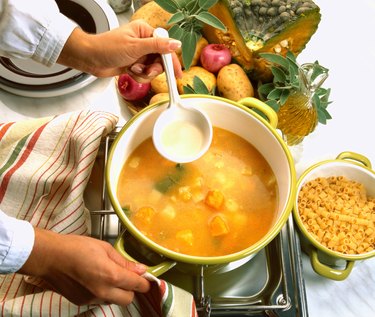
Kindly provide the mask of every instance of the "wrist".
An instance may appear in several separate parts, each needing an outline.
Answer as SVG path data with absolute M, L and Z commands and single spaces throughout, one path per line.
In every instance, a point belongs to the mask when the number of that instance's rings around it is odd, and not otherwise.
M 49 271 L 52 266 L 52 262 L 56 259 L 54 252 L 56 250 L 55 241 L 57 241 L 58 234 L 51 231 L 46 230 L 38 228 L 34 228 L 35 235 L 34 244 L 31 252 L 28 258 L 24 264 L 20 269 L 18 273 L 24 274 L 32 276 L 41 277 L 45 275 L 45 273 Z
M 95 42 L 92 38 L 93 35 L 89 34 L 85 32 L 79 28 L 75 28 L 69 37 L 64 46 L 62 50 L 60 55 L 57 60 L 57 63 L 62 64 L 69 67 L 80 70 L 87 73 L 92 73 L 95 68 L 93 60 L 94 60 L 93 56 L 95 56 Z

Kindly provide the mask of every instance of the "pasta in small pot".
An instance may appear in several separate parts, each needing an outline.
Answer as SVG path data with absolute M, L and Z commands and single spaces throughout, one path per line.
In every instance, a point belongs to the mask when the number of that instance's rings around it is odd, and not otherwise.
M 341 280 L 347 278 L 357 260 L 363 260 L 375 256 L 375 174 L 371 167 L 371 162 L 363 155 L 352 152 L 343 152 L 334 160 L 321 162 L 309 168 L 300 178 L 297 184 L 297 191 L 293 213 L 302 237 L 302 247 L 310 256 L 312 266 L 315 272 L 330 279 Z

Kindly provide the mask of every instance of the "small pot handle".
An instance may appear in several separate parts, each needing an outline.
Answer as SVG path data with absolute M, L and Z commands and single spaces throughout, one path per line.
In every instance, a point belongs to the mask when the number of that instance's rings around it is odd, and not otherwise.
M 311 264 L 315 272 L 324 277 L 329 278 L 333 280 L 341 281 L 347 278 L 351 272 L 354 266 L 354 261 L 347 261 L 346 267 L 342 270 L 336 269 L 333 268 L 320 262 L 317 252 L 315 249 L 310 251 L 310 258 Z
M 172 261 L 165 261 L 153 266 L 149 266 L 147 272 L 148 272 L 157 277 L 163 274 L 168 271 L 176 265 L 176 262 Z M 118 237 L 116 240 L 114 244 L 114 248 L 126 259 L 133 262 L 139 262 L 136 260 L 127 253 L 124 246 L 125 241 L 124 237 L 125 235 L 125 231 L 123 231 Z
M 353 152 L 348 151 L 340 153 L 337 157 L 337 159 L 343 159 L 353 160 L 357 161 L 361 163 L 370 169 L 372 168 L 372 166 L 370 160 L 366 157 L 360 154 Z
M 261 112 L 267 117 L 268 121 L 273 128 L 276 129 L 278 122 L 278 117 L 276 112 L 269 106 L 260 100 L 252 97 L 245 97 L 237 102 L 249 108 L 254 108 Z

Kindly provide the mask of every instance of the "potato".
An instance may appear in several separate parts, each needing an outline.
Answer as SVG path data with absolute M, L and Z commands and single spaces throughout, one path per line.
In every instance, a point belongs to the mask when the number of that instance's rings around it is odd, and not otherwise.
M 194 56 L 192 60 L 191 67 L 196 65 L 199 64 L 200 60 L 200 56 L 202 51 L 204 47 L 208 45 L 208 41 L 203 37 L 201 37 L 197 43 L 196 50 Z M 184 67 L 182 59 L 182 52 L 181 48 L 177 50 L 176 53 L 179 59 L 182 66 Z
M 132 21 L 138 19 L 142 19 L 144 20 L 154 28 L 159 27 L 166 28 L 164 29 L 168 29 L 171 27 L 167 25 L 167 21 L 169 20 L 172 15 L 163 9 L 154 1 L 150 1 L 136 10 L 130 19 Z
M 169 91 L 165 72 L 164 72 L 160 74 L 153 79 L 151 81 L 151 87 L 155 94 L 162 93 L 166 93 Z
M 189 85 L 193 88 L 193 80 L 195 76 L 199 77 L 205 84 L 209 91 L 213 91 L 215 89 L 216 85 L 216 79 L 215 75 L 211 73 L 202 67 L 198 66 L 194 66 L 189 68 L 189 70 L 184 70 L 183 73 L 182 78 L 178 78 L 177 81 L 178 90 L 180 94 L 184 94 L 183 87 Z
M 161 92 L 163 93 L 154 94 L 156 95 L 152 96 L 149 102 L 150 105 L 154 103 L 157 103 L 162 101 L 169 100 L 169 93 Z
M 220 95 L 225 98 L 235 101 L 239 100 L 246 97 L 254 97 L 254 90 L 252 84 L 250 80 L 243 69 L 237 64 L 230 64 L 221 68 L 217 76 L 217 88 Z

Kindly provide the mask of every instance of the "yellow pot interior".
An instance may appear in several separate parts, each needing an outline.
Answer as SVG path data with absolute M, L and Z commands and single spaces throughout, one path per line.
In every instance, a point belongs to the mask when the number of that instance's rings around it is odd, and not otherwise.
M 222 98 L 203 95 L 184 95 L 184 102 L 205 112 L 210 119 L 213 125 L 230 131 L 240 136 L 256 147 L 267 160 L 275 174 L 279 189 L 279 203 L 278 218 L 271 230 L 258 242 L 239 252 L 223 256 L 209 257 L 192 256 L 174 252 L 155 243 L 140 232 L 125 215 L 116 196 L 117 184 L 121 169 L 128 156 L 140 143 L 151 136 L 154 123 L 159 114 L 166 108 L 167 103 L 159 103 L 147 107 L 130 119 L 119 133 L 111 148 L 106 169 L 107 190 L 114 209 L 121 221 L 131 234 L 154 251 L 176 261 L 197 264 L 216 264 L 232 262 L 250 255 L 265 247 L 279 233 L 289 216 L 293 205 L 295 194 L 295 175 L 294 164 L 290 152 L 280 136 L 275 129 L 277 122 L 277 116 L 269 107 L 258 100 L 253 98 L 249 98 L 240 103 L 232 102 Z M 263 107 L 268 121 L 247 107 L 253 106 L 262 111 Z

